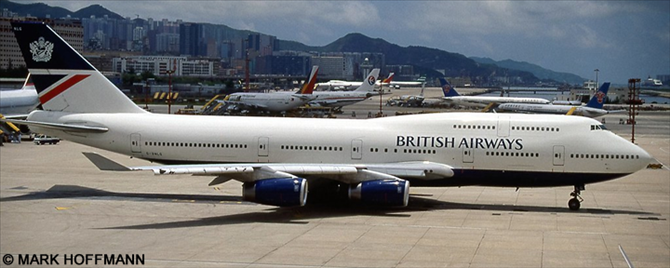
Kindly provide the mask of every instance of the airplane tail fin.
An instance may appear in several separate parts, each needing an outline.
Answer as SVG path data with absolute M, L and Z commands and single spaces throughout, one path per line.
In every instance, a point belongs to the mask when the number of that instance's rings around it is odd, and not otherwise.
M 395 74 L 393 73 L 395 72 L 391 72 L 387 78 L 382 81 L 382 84 L 387 84 L 391 83 L 393 79 Z
M 317 76 L 319 67 L 315 65 L 312 69 L 309 76 L 308 80 L 306 81 L 298 92 L 298 94 L 312 94 L 316 84 Z
M 460 96 L 460 94 L 456 91 L 454 87 L 452 87 L 448 81 L 444 78 L 439 78 L 440 84 L 445 97 L 453 97 Z
M 592 108 L 602 109 L 607 96 L 607 93 L 610 86 L 610 82 L 606 82 L 602 84 L 602 85 L 587 104 L 586 106 Z
M 380 69 L 378 68 L 374 68 L 368 75 L 361 85 L 354 91 L 362 92 L 360 91 L 367 92 L 372 92 L 374 89 L 375 84 L 377 79 L 379 75 Z
M 45 23 L 41 22 L 11 22 L 12 28 L 38 94 L 40 102 L 44 110 L 81 113 L 141 113 L 145 112 L 123 94 L 120 90 L 98 71 L 82 56 Z

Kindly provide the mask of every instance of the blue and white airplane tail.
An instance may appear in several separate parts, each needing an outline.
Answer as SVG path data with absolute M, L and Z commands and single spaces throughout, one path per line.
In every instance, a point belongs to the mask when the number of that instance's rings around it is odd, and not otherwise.
M 379 75 L 380 69 L 376 68 L 375 67 L 368 75 L 359 87 L 353 91 L 362 92 L 372 92 L 376 83 L 376 81 Z
M 586 107 L 601 109 L 602 109 L 605 101 L 607 97 L 607 93 L 610 86 L 610 82 L 607 82 L 602 84 L 602 85 L 586 105 Z
M 455 97 L 460 96 L 460 95 L 450 83 L 444 78 L 439 78 L 440 84 L 445 97 Z
M 40 102 L 44 110 L 49 111 L 80 113 L 146 113 L 128 98 L 113 84 L 97 70 L 73 48 L 47 25 L 41 22 L 11 22 L 13 30 L 38 94 Z

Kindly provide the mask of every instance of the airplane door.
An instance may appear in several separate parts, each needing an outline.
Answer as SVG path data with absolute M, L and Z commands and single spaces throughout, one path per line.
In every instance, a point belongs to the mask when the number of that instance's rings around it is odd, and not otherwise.
M 353 160 L 358 160 L 362 159 L 362 140 L 358 139 L 356 139 L 352 141 L 352 143 L 351 156 Z
M 564 162 L 565 150 L 564 146 L 560 146 L 556 145 L 558 146 L 553 146 L 553 165 L 556 166 L 564 166 Z
M 141 153 L 141 146 L 140 142 L 141 140 L 141 135 L 138 133 L 132 133 L 130 136 L 131 153 Z
M 498 120 L 497 133 L 499 137 L 506 137 L 510 135 L 510 123 L 509 116 L 501 115 L 502 116 L 498 116 Z
M 474 161 L 474 150 L 471 148 L 463 148 L 462 155 L 463 163 L 473 163 Z
M 269 150 L 268 145 L 269 147 L 269 138 L 267 137 L 259 137 L 258 140 L 258 156 L 261 157 L 267 157 L 269 154 Z

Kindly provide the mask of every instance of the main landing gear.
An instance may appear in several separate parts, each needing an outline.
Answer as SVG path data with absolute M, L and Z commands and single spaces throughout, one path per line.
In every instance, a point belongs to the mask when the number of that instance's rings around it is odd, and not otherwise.
M 585 186 L 583 184 L 579 185 L 575 185 L 574 187 L 574 191 L 569 195 L 573 197 L 568 202 L 568 206 L 570 210 L 579 210 L 581 202 L 583 202 L 583 197 L 582 199 L 580 195 L 581 191 L 585 190 Z

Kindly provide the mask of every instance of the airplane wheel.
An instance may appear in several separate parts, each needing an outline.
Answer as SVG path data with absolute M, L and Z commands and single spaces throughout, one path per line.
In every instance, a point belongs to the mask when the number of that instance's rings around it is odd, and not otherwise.
M 581 202 L 580 204 L 580 202 L 577 198 L 573 198 L 569 200 L 568 205 L 571 211 L 572 210 L 579 210 Z

